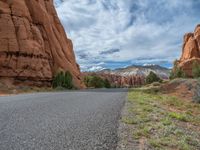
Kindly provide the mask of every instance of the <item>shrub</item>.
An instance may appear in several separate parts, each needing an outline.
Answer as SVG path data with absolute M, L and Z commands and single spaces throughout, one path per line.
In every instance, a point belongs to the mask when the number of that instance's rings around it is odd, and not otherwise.
M 73 78 L 70 72 L 68 71 L 65 73 L 64 84 L 63 86 L 68 89 L 72 89 L 73 87 L 73 83 L 72 82 Z
M 84 78 L 84 82 L 87 87 L 90 87 L 90 83 L 92 76 L 85 76 Z
M 178 67 L 177 63 L 178 65 L 178 60 L 175 60 L 174 63 L 174 67 L 172 71 L 170 73 L 170 77 L 169 77 L 171 80 L 177 78 L 185 78 L 186 76 L 184 71 L 179 67 Z
M 189 118 L 187 117 L 188 116 L 183 113 L 170 112 L 169 115 L 169 117 L 182 121 L 187 122 L 189 121 Z
M 103 88 L 104 86 L 104 80 L 101 78 L 97 76 L 93 76 L 93 78 L 91 78 L 90 85 L 91 83 L 92 87 L 97 88 Z
M 91 76 L 85 76 L 84 81 L 84 82 L 87 87 L 100 88 L 104 88 L 102 87 L 109 88 L 111 87 L 110 83 L 106 78 L 105 80 L 100 77 L 99 77 L 95 75 Z
M 194 92 L 193 101 L 193 102 L 200 103 L 200 82 L 198 79 L 197 84 Z
M 170 75 L 170 79 L 181 78 L 185 78 L 186 76 L 184 71 L 179 67 L 175 66 L 173 70 L 171 71 Z
M 105 78 L 104 83 L 105 88 L 111 88 L 111 84 L 110 83 L 107 78 L 106 80 Z
M 146 83 L 149 84 L 153 83 L 154 82 L 160 82 L 161 80 L 155 73 L 151 71 L 147 77 L 146 78 Z
M 173 68 L 175 69 L 170 72 L 170 78 L 169 76 L 170 79 L 181 78 L 185 78 L 186 77 L 185 73 L 181 68 L 177 67 L 178 68 Z
M 195 61 L 193 64 L 192 69 L 192 73 L 194 78 L 199 78 L 200 76 L 200 64 L 199 66 L 198 62 Z
M 71 73 L 68 71 L 64 73 L 62 72 L 58 73 L 53 79 L 52 86 L 53 84 L 53 88 L 61 87 L 69 89 L 72 89 L 73 87 L 72 79 L 73 80 Z

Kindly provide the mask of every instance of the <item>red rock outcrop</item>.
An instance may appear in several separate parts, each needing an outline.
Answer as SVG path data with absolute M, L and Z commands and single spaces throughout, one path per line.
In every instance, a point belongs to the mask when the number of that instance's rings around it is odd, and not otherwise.
M 114 74 L 98 73 L 88 73 L 86 72 L 82 74 L 84 79 L 84 76 L 93 75 L 99 76 L 100 77 L 104 79 L 107 79 L 113 87 L 133 87 L 140 86 L 145 84 L 145 78 L 146 77 L 137 75 L 123 76 Z
M 140 86 L 145 84 L 145 78 L 142 76 L 135 75 L 127 76 L 123 76 L 111 74 L 101 74 L 102 77 L 108 79 L 112 86 L 121 87 L 133 87 Z
M 192 77 L 192 68 L 193 64 L 195 61 L 200 64 L 200 25 L 198 25 L 195 30 L 194 33 L 187 33 L 184 37 L 184 42 L 182 51 L 182 55 L 179 61 L 178 62 L 178 66 L 183 69 L 187 76 Z
M 70 71 L 73 76 L 73 81 L 76 87 L 80 88 L 85 86 L 81 83 L 80 76 L 80 71 L 79 67 L 76 62 L 75 57 L 73 50 L 73 46 L 71 40 L 67 38 L 63 27 L 60 22 L 53 4 L 53 0 L 0 0 L 0 77 L 6 77 L 14 79 L 14 81 L 30 81 L 29 83 L 34 85 L 37 84 L 49 84 L 51 81 L 53 76 L 59 71 Z

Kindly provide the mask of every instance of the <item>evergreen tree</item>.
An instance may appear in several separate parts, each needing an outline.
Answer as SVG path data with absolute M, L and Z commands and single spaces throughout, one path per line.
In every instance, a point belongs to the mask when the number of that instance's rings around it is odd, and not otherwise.
M 68 88 L 66 89 L 71 89 L 73 88 L 73 84 L 72 80 L 73 80 L 71 73 L 68 71 L 65 73 L 61 72 L 59 73 L 54 77 L 52 82 L 53 88 L 59 87 Z
M 105 88 L 111 88 L 111 85 L 108 79 L 106 79 L 105 78 L 104 83 Z
M 153 83 L 154 82 L 160 82 L 161 80 L 155 73 L 151 71 L 147 77 L 146 78 L 146 83 L 149 84 Z

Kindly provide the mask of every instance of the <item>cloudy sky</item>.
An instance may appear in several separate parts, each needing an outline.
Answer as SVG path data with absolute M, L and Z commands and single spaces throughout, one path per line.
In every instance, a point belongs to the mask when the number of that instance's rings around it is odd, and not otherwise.
M 181 51 L 183 36 L 186 32 L 192 32 L 197 24 L 200 23 L 200 0 L 55 0 L 55 3 L 58 14 L 64 26 L 68 36 L 73 42 L 77 60 L 80 65 L 82 70 L 93 70 L 105 68 L 110 68 L 112 69 L 131 65 L 158 64 L 163 66 L 170 67 L 174 59 L 179 58 Z

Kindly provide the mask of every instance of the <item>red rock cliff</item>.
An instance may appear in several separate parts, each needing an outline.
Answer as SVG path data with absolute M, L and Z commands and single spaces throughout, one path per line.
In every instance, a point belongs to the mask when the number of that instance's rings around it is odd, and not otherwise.
M 80 88 L 83 87 L 80 78 L 80 72 L 79 67 L 76 62 L 75 57 L 73 50 L 73 46 L 71 40 L 67 38 L 63 27 L 60 22 L 53 4 L 53 0 L 0 0 L 0 77 L 7 77 L 12 78 L 16 80 L 20 80 L 29 81 L 33 84 L 39 84 L 50 83 L 53 76 L 59 71 L 65 71 L 67 70 L 71 72 L 73 76 L 73 81 L 75 85 Z
M 178 66 L 182 68 L 186 74 L 186 75 L 191 77 L 192 75 L 192 68 L 194 61 L 198 62 L 200 65 L 200 25 L 198 25 L 195 30 L 194 33 L 187 33 L 184 37 L 184 42 L 183 46 L 182 55 L 179 61 L 178 62 Z

